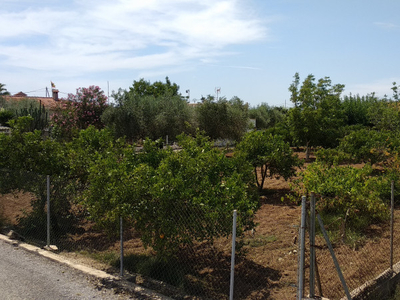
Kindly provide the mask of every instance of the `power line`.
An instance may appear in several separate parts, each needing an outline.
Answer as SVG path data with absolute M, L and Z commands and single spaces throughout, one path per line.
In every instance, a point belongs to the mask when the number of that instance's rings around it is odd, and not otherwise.
M 44 90 L 47 88 L 42 88 L 37 90 L 26 92 L 23 93 L 27 94 L 40 91 Z
M 26 94 L 28 94 L 38 92 L 49 89 L 46 87 L 44 88 L 43 88 L 27 92 L 23 92 Z M 61 94 L 69 95 L 71 93 L 63 92 L 59 91 L 60 95 Z

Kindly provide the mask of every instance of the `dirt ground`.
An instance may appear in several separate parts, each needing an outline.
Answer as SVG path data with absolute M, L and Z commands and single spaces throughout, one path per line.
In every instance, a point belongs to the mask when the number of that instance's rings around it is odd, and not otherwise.
M 246 261 L 251 261 L 254 268 L 263 268 L 265 278 L 250 278 L 265 285 L 265 289 L 258 292 L 246 294 L 240 299 L 295 299 L 296 293 L 298 250 L 298 236 L 301 212 L 299 206 L 286 200 L 281 201 L 289 191 L 289 183 L 281 179 L 268 179 L 264 186 L 264 195 L 260 197 L 261 207 L 256 216 L 257 227 L 255 231 L 246 235 L 243 239 L 246 245 Z M 351 290 L 369 280 L 389 267 L 389 231 L 388 225 L 371 227 L 370 240 L 358 249 L 352 249 L 344 245 L 336 245 L 335 251 Z M 322 289 L 324 296 L 329 296 L 333 299 L 339 299 L 344 294 L 325 242 L 320 237 L 317 241 L 317 261 L 322 284 Z M 29 211 L 32 197 L 28 194 L 18 193 L 14 195 L 0 195 L 0 214 L 7 223 L 14 224 L 23 211 Z M 118 242 L 110 243 L 102 234 L 96 233 L 90 239 L 97 251 L 119 250 Z M 108 265 L 100 263 L 74 252 L 65 252 L 61 254 L 67 256 L 72 260 L 90 265 L 103 270 L 111 270 Z M 137 238 L 133 237 L 125 242 L 126 253 L 143 252 L 143 248 Z M 228 254 L 230 245 L 226 240 L 219 244 Z M 394 255 L 395 262 L 400 261 L 400 251 Z M 395 240 L 395 245 L 400 245 L 400 235 Z M 396 229 L 400 234 L 400 222 L 396 225 Z M 400 211 L 396 211 L 396 217 L 400 219 Z M 303 152 L 298 155 L 303 159 Z M 240 287 L 240 277 L 237 283 Z

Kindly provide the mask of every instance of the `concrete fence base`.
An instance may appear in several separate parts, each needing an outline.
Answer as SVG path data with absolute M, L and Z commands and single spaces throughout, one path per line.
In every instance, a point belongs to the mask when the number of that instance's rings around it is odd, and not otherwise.
M 379 275 L 374 279 L 368 281 L 361 286 L 357 288 L 351 292 L 351 300 L 365 300 L 386 299 L 390 298 L 390 297 L 400 280 L 400 261 L 393 266 L 393 270 L 388 269 Z M 347 300 L 347 297 L 344 297 L 340 300 Z

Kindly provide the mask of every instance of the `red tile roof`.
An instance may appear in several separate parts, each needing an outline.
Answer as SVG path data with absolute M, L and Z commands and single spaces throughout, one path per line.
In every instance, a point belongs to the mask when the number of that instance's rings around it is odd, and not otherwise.
M 56 108 L 56 107 L 60 101 L 56 101 L 51 97 L 42 97 L 30 96 L 26 96 L 26 94 L 22 92 L 20 92 L 12 96 L 5 96 L 4 98 L 8 101 L 18 101 L 24 99 L 35 100 L 39 102 L 40 100 L 45 107 L 49 109 L 52 109 Z

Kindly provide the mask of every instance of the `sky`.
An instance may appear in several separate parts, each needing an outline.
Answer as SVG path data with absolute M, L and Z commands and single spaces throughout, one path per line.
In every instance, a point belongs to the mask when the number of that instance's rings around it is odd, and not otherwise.
M 77 88 L 98 85 L 108 96 L 119 89 L 129 89 L 135 80 L 162 81 L 168 76 L 171 81 L 179 85 L 182 95 L 189 96 L 192 103 L 204 96 L 210 95 L 229 98 L 237 96 L 252 107 L 265 103 L 271 106 L 291 106 L 288 88 L 292 82 L 294 74 L 298 71 L 301 82 L 311 73 L 317 78 L 330 77 L 332 84 L 345 84 L 344 95 L 355 94 L 366 95 L 374 92 L 379 97 L 392 96 L 392 82 L 400 83 L 400 0 L 161 0 L 0 0 L 0 81 L 12 95 L 22 91 L 31 96 L 46 96 L 46 87 L 50 89 L 52 81 L 60 92 L 59 97 L 66 97 L 68 93 L 75 93 Z

